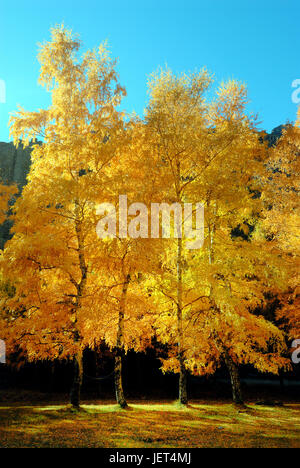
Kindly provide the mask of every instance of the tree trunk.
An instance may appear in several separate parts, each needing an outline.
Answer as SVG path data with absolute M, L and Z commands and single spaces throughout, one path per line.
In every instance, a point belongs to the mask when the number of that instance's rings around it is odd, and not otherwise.
M 82 223 L 79 204 L 77 198 L 75 201 L 75 228 L 78 244 L 78 260 L 81 273 L 81 277 L 79 283 L 76 283 L 74 279 L 73 283 L 77 290 L 77 294 L 72 313 L 73 329 L 73 335 L 74 343 L 78 344 L 81 340 L 81 337 L 77 327 L 78 315 L 81 307 L 82 297 L 83 297 L 87 281 L 87 271 L 88 271 L 85 258 L 84 247 L 84 239 L 82 231 Z M 74 408 L 79 408 L 80 404 L 80 397 L 83 375 L 83 370 L 82 349 L 80 349 L 80 345 L 78 345 L 78 350 L 74 357 L 74 378 L 72 388 L 70 394 L 70 402 Z
M 230 375 L 232 390 L 233 402 L 236 404 L 240 405 L 244 405 L 243 397 L 242 395 L 240 379 L 238 369 L 238 367 L 229 355 L 227 351 L 225 351 L 225 363 L 228 369 Z
M 184 362 L 184 357 L 180 355 L 179 360 L 180 366 L 179 385 L 179 400 L 181 404 L 186 405 L 188 404 L 187 389 L 187 374 Z
M 124 395 L 122 381 L 122 359 L 124 327 L 124 317 L 125 313 L 126 297 L 130 280 L 130 275 L 128 274 L 123 285 L 122 294 L 120 303 L 118 327 L 116 348 L 115 367 L 115 373 L 114 377 L 116 398 L 117 402 L 122 409 L 126 408 L 128 406 Z
M 70 394 L 70 402 L 73 407 L 77 409 L 79 408 L 80 404 L 80 397 L 83 375 L 83 370 L 82 351 L 80 350 L 74 357 L 73 364 L 74 362 L 74 378 L 73 383 Z
M 115 366 L 114 370 L 115 374 L 115 379 L 114 377 L 115 385 L 116 399 L 119 406 L 123 409 L 127 408 L 128 405 L 124 396 L 122 381 L 122 356 L 120 355 L 115 357 Z
M 187 388 L 187 374 L 184 362 L 183 337 L 182 312 L 182 238 L 178 238 L 177 249 L 177 322 L 178 344 L 178 359 L 180 368 L 179 381 L 179 402 L 184 405 L 188 405 Z

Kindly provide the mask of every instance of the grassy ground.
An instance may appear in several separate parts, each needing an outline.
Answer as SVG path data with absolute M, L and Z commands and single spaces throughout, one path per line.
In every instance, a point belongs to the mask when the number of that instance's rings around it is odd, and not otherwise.
M 300 447 L 300 405 L 296 404 L 279 407 L 257 406 L 250 404 L 246 410 L 240 410 L 227 403 L 202 401 L 191 403 L 189 408 L 181 408 L 175 403 L 131 403 L 129 410 L 120 410 L 115 404 L 83 404 L 81 412 L 74 412 L 65 405 L 31 406 L 12 404 L 0 406 L 0 447 L 107 447 L 111 448 L 138 447 L 172 448 L 215 447 Z

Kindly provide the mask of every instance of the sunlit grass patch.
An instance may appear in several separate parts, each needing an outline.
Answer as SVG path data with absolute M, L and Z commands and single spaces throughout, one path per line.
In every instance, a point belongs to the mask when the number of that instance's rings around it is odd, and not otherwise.
M 119 407 L 119 405 L 115 404 L 84 404 L 80 407 L 89 413 L 111 413 L 129 411 L 130 409 L 131 408 L 125 409 L 125 410 Z
M 6 406 L 0 407 L 0 447 L 146 447 L 162 448 L 207 447 L 300 447 L 300 405 L 281 408 L 250 405 L 242 413 L 230 403 L 194 402 L 187 408 L 182 408 L 175 402 L 144 402 L 140 404 L 134 400 L 128 410 L 121 410 L 117 405 L 110 403 L 95 402 L 91 404 L 83 404 L 80 411 L 72 411 L 68 405 Z

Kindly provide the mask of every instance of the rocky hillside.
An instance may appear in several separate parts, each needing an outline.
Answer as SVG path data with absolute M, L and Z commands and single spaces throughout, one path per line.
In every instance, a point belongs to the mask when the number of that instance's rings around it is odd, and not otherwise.
M 25 185 L 26 181 L 26 177 L 29 170 L 30 164 L 30 155 L 31 149 L 29 148 L 24 149 L 21 144 L 17 149 L 12 143 L 0 143 L 0 177 L 3 182 L 9 184 L 13 182 L 18 184 L 21 189 Z
M 268 144 L 270 147 L 276 145 L 276 144 L 278 140 L 281 136 L 283 131 L 287 125 L 281 125 L 279 126 L 274 128 L 271 133 L 267 134 L 266 139 L 268 142 Z
M 17 149 L 12 143 L 0 143 L 0 180 L 6 184 L 17 183 L 20 189 L 26 184 L 26 179 L 30 166 L 30 157 L 31 149 L 29 148 L 24 149 L 21 144 Z M 0 248 L 2 249 L 6 240 L 9 238 L 9 231 L 11 226 L 10 222 L 7 221 L 0 226 Z

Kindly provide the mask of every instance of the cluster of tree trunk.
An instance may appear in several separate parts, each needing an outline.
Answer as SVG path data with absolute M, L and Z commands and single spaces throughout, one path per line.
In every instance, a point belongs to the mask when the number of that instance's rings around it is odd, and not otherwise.
M 232 400 L 235 405 L 244 406 L 244 401 L 242 392 L 238 366 L 232 359 L 227 350 L 225 350 L 223 355 L 225 364 L 229 374 L 232 392 Z M 73 363 L 73 381 L 70 393 L 70 402 L 73 408 L 79 409 L 80 405 L 80 397 L 83 378 L 83 356 L 80 351 L 74 358 Z M 122 364 L 124 352 L 121 346 L 115 350 L 114 377 L 114 381 L 116 401 L 123 410 L 129 407 L 124 394 L 122 379 Z M 187 381 L 188 373 L 184 365 L 180 367 L 179 380 L 179 403 L 183 405 L 188 405 L 188 400 Z

